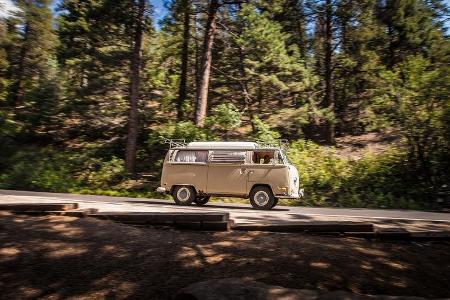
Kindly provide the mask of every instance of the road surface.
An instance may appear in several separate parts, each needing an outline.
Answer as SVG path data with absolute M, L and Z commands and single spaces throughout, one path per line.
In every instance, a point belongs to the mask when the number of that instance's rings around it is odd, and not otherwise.
M 65 193 L 52 193 L 8 190 L 0 190 L 0 203 L 16 203 L 77 202 L 80 208 L 95 208 L 102 212 L 122 211 L 127 212 L 190 212 L 194 211 L 215 212 L 229 212 L 231 217 L 237 223 L 274 223 L 314 221 L 363 221 L 373 223 L 377 226 L 386 228 L 393 227 L 397 228 L 401 227 L 410 230 L 443 230 L 450 231 L 450 213 L 443 213 L 407 210 L 370 209 L 348 208 L 325 208 L 278 206 L 270 211 L 261 211 L 252 209 L 250 204 L 237 204 L 217 202 L 212 202 L 203 207 L 191 206 L 187 207 L 177 206 L 170 200 L 101 196 L 69 194 Z

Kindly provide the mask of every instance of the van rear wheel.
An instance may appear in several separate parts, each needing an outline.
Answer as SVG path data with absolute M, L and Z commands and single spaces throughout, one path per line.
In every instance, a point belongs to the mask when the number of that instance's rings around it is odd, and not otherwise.
M 210 198 L 210 196 L 199 196 L 201 197 L 196 197 L 196 199 L 194 201 L 196 205 L 201 206 L 205 205 L 209 200 Z
M 258 186 L 253 188 L 250 194 L 250 202 L 253 207 L 253 208 L 261 210 L 269 210 L 274 206 L 275 202 L 275 198 L 270 188 L 266 186 Z
M 196 196 L 196 192 L 194 188 L 190 186 L 176 186 L 173 191 L 172 195 L 176 204 L 179 205 L 189 206 L 195 200 Z

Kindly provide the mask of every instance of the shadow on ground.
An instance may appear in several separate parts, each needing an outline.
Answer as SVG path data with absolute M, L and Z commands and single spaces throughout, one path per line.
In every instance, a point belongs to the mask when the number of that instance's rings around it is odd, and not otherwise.
M 60 299 L 71 297 L 77 298 L 138 299 L 170 299 L 176 291 L 192 283 L 204 280 L 231 277 L 239 277 L 292 288 L 331 290 L 343 290 L 356 293 L 421 296 L 426 297 L 449 297 L 450 243 L 401 243 L 371 242 L 360 239 L 341 238 L 295 234 L 227 232 L 211 233 L 135 227 L 87 218 L 83 219 L 55 216 L 33 217 L 19 216 L 1 213 L 0 221 L 0 298 L 7 299 L 55 298 Z
M 206 206 L 201 206 L 202 208 L 209 209 L 217 209 L 215 208 L 234 210 L 252 210 L 252 207 L 249 203 L 248 206 L 233 206 L 217 204 L 213 202 L 205 205 Z M 193 204 L 191 205 L 193 206 L 181 206 L 177 205 L 173 202 L 162 203 L 157 201 L 147 200 L 135 200 L 131 201 L 124 201 L 126 202 L 136 204 L 136 203 L 143 204 L 148 204 L 155 205 L 153 204 L 162 205 L 160 204 L 166 205 L 173 206 L 181 208 L 200 207 Z M 279 208 L 275 207 L 270 210 L 271 211 L 289 211 L 289 209 L 285 208 Z M 253 211 L 258 212 L 258 209 Z

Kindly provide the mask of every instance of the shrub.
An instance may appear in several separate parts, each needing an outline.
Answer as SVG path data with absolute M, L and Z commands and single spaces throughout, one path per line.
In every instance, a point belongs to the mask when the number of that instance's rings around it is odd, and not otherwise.
M 333 198 L 333 194 L 337 193 L 344 181 L 351 173 L 351 168 L 347 160 L 341 158 L 337 155 L 336 151 L 332 148 L 320 146 L 312 142 L 303 140 L 298 140 L 292 144 L 288 151 L 288 155 L 293 164 L 296 166 L 299 172 L 300 182 L 306 193 L 303 203 L 309 205 L 325 205 L 327 201 Z
M 375 155 L 368 152 L 360 160 L 354 160 L 339 156 L 334 148 L 321 146 L 308 141 L 300 140 L 293 143 L 288 151 L 289 158 L 298 169 L 301 187 L 305 189 L 305 197 L 301 199 L 301 204 L 308 205 L 354 207 L 391 208 L 405 208 L 414 209 L 435 208 L 437 203 L 433 201 L 436 197 L 430 189 L 433 183 L 424 181 L 409 168 L 406 151 L 399 149 L 392 148 L 383 153 Z
M 270 125 L 260 120 L 256 115 L 252 120 L 253 125 L 255 129 L 255 131 L 253 135 L 255 139 L 262 142 L 271 143 L 276 143 L 276 140 L 280 138 L 280 134 L 276 131 L 271 129 Z
M 233 103 L 224 103 L 214 107 L 212 110 L 212 115 L 206 119 L 206 126 L 213 128 L 217 128 L 221 132 L 225 133 L 225 134 L 241 125 L 241 114 Z
M 87 186 L 91 188 L 103 188 L 107 189 L 117 184 L 124 178 L 123 176 L 125 172 L 124 165 L 124 161 L 116 157 L 112 157 L 112 160 L 106 161 L 99 159 L 94 158 L 87 161 L 84 165 L 85 166 L 82 170 L 77 177 Z
M 69 155 L 62 152 L 54 152 L 47 148 L 42 150 L 34 148 L 26 148 L 17 152 L 4 162 L 5 168 L 0 176 L 0 188 L 13 189 L 27 189 L 57 192 L 63 192 L 80 185 L 80 182 L 75 179 L 72 173 L 73 165 Z

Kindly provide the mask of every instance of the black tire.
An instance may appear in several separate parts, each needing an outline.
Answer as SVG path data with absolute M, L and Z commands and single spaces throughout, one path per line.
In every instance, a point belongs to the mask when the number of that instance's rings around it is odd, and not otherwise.
M 205 205 L 210 200 L 210 196 L 199 196 L 201 197 L 196 197 L 196 199 L 194 201 L 196 205 L 201 206 Z
M 274 208 L 278 203 L 279 199 L 277 198 L 276 197 L 273 205 L 272 208 Z
M 275 198 L 270 188 L 266 186 L 258 186 L 253 188 L 250 194 L 250 202 L 253 207 L 253 208 L 261 210 L 269 210 L 273 207 L 275 202 Z
M 196 193 L 195 189 L 191 186 L 176 186 L 173 191 L 172 195 L 176 204 L 179 205 L 188 206 L 192 204 L 192 203 L 196 198 Z

